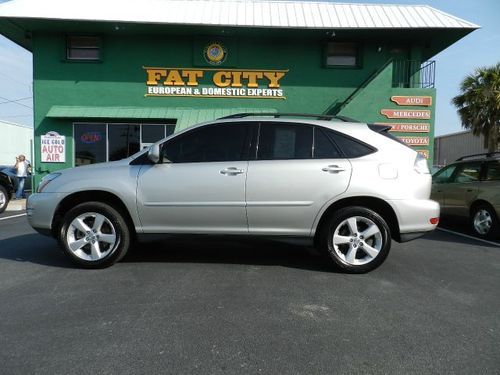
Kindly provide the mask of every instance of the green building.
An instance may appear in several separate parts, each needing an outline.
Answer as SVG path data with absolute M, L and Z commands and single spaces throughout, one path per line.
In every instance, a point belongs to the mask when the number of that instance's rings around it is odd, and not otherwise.
M 267 112 L 337 114 L 368 122 L 391 124 L 395 135 L 432 160 L 435 105 L 434 62 L 431 58 L 478 27 L 473 24 L 427 6 L 348 4 L 298 1 L 175 0 L 107 1 L 13 0 L 0 5 L 0 33 L 33 53 L 34 83 L 35 171 L 38 179 L 47 172 L 77 165 L 120 159 L 171 133 L 201 122 L 240 112 Z

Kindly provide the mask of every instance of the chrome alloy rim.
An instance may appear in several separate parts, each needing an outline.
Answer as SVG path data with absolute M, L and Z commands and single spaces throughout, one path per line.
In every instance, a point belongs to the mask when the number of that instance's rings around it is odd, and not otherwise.
M 333 235 L 333 247 L 335 252 L 341 261 L 349 265 L 362 265 L 367 264 L 374 260 L 378 255 L 383 245 L 382 233 L 377 225 L 371 220 L 367 218 L 359 216 L 355 216 L 342 221 L 336 228 Z
M 93 212 L 89 212 L 80 215 L 72 221 L 68 229 L 66 237 L 67 245 L 71 252 L 80 259 L 90 261 L 96 261 L 102 259 L 110 254 L 116 249 L 118 242 L 115 228 L 111 221 L 101 214 Z
M 492 218 L 490 214 L 487 210 L 483 209 L 480 209 L 475 215 L 473 221 L 474 227 L 477 233 L 484 235 L 486 234 L 490 231 L 492 224 Z
M 4 206 L 6 204 L 7 200 L 7 199 L 6 195 L 2 192 L 0 192 L 0 208 Z

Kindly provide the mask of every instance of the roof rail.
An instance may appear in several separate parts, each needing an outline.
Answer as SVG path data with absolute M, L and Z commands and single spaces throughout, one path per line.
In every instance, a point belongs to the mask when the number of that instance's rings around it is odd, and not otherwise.
M 490 152 L 486 153 L 482 153 L 469 155 L 463 156 L 455 160 L 457 161 L 461 161 L 466 159 L 475 157 L 480 156 L 485 156 L 486 158 L 491 157 L 495 155 L 500 155 L 500 152 Z
M 360 122 L 358 121 L 344 116 L 328 115 L 321 115 L 323 114 L 317 115 L 311 114 L 289 113 L 239 113 L 219 118 L 219 119 L 233 119 L 249 117 L 272 117 L 276 118 L 287 117 L 302 117 L 311 118 L 328 121 L 336 119 L 345 122 Z

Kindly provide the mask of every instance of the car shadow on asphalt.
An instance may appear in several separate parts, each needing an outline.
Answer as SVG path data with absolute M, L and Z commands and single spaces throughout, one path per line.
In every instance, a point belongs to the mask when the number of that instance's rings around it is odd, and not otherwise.
M 418 240 L 425 241 L 435 241 L 442 242 L 447 244 L 454 243 L 462 245 L 469 245 L 472 247 L 478 247 L 493 248 L 496 246 L 500 246 L 500 243 L 496 245 L 483 242 L 479 239 L 469 238 L 457 235 L 457 234 L 436 230 L 425 235 Z M 455 228 L 446 226 L 440 227 L 440 228 L 452 230 L 458 233 L 463 233 Z M 471 235 L 466 233 L 464 234 Z
M 122 261 L 128 263 L 143 263 L 147 262 L 160 263 L 196 263 L 219 264 L 233 264 L 267 266 L 278 266 L 325 272 L 336 272 L 328 260 L 311 247 L 298 244 L 261 239 L 231 239 L 196 236 L 192 238 L 177 238 L 143 242 L 136 244 Z
M 242 239 L 242 240 L 214 238 L 202 236 L 193 238 L 176 238 L 136 243 L 122 261 L 127 264 L 136 263 L 196 263 L 219 264 L 233 264 L 266 266 L 278 266 L 308 270 L 327 272 L 336 272 L 328 260 L 313 249 L 307 246 L 260 239 Z M 59 248 L 55 240 L 51 238 L 32 233 L 0 240 L 0 259 L 21 262 L 27 262 L 47 266 L 63 268 L 77 268 Z
M 73 268 L 73 266 L 59 248 L 55 240 L 36 233 L 31 233 L 0 240 L 0 259 L 4 259 L 19 262 L 28 262 L 48 266 L 63 268 Z

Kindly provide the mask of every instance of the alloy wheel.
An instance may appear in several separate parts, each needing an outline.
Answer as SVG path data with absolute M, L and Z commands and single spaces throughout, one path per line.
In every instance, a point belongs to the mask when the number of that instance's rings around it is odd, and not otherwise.
M 96 261 L 104 258 L 109 255 L 117 248 L 118 240 L 115 227 L 111 221 L 104 215 L 94 212 L 88 212 L 80 215 L 73 219 L 70 224 L 66 236 L 67 248 L 77 257 L 83 260 L 90 261 Z
M 359 216 L 353 216 L 341 222 L 335 229 L 333 236 L 333 248 L 338 257 L 345 263 L 349 265 L 362 265 L 370 263 L 378 256 L 383 246 L 383 238 L 380 228 L 371 220 L 365 217 Z

